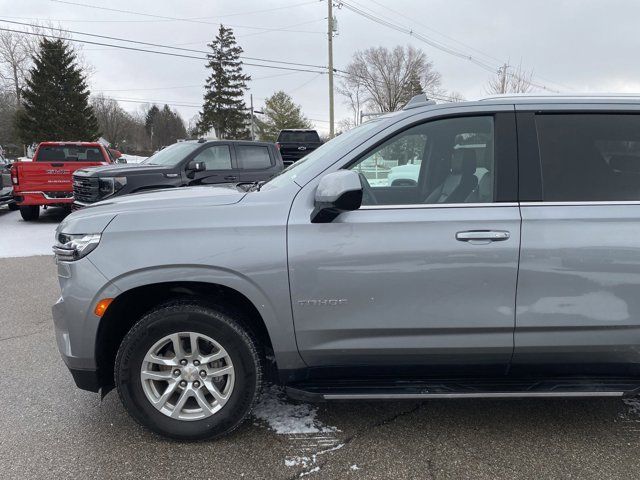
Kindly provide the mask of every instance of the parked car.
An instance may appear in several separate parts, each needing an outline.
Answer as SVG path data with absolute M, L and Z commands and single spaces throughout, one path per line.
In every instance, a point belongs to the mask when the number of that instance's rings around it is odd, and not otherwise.
M 179 142 L 161 150 L 139 164 L 131 164 L 79 169 L 75 172 L 73 185 L 75 202 L 74 207 L 80 208 L 108 198 L 141 191 L 199 185 L 208 185 L 220 183 L 250 183 L 268 180 L 283 169 L 282 159 L 272 143 L 241 141 L 208 141 L 201 140 Z
M 18 208 L 13 195 L 13 189 L 10 172 L 11 163 L 0 153 L 0 206 L 6 205 L 11 210 L 15 210 Z
M 75 170 L 85 167 L 101 165 L 109 165 L 113 162 L 107 151 L 99 142 L 42 142 L 38 146 L 31 162 L 18 161 L 13 164 L 11 172 L 15 198 L 19 207 L 22 218 L 26 221 L 36 220 L 39 216 L 40 207 L 59 206 L 71 206 L 73 198 L 72 176 Z
M 115 199 L 70 215 L 59 225 L 55 250 L 62 296 L 52 309 L 59 349 L 79 388 L 104 392 L 115 386 L 128 412 L 143 425 L 163 435 L 186 440 L 213 438 L 235 429 L 251 411 L 272 358 L 277 379 L 291 396 L 308 400 L 622 396 L 635 394 L 640 387 L 640 244 L 637 234 L 640 218 L 640 98 L 540 97 L 506 97 L 444 105 L 416 99 L 401 111 L 379 117 L 333 139 L 267 183 L 247 191 L 231 186 L 157 191 Z M 416 185 L 371 185 L 359 166 L 394 152 L 408 140 L 422 152 Z
M 323 144 L 316 130 L 308 129 L 286 129 L 280 131 L 276 142 L 276 146 L 279 150 L 284 162 L 285 166 L 289 166 L 302 158 Z

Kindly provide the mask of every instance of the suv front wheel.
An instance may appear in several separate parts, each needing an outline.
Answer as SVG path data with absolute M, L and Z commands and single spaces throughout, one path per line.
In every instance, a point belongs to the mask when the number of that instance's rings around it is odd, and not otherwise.
M 254 340 L 233 317 L 218 309 L 187 302 L 176 302 L 156 309 L 142 318 L 125 337 L 117 354 L 115 368 L 115 382 L 122 401 L 129 414 L 144 426 L 162 435 L 181 440 L 199 440 L 215 438 L 233 431 L 248 415 L 259 393 L 262 375 L 261 365 Z

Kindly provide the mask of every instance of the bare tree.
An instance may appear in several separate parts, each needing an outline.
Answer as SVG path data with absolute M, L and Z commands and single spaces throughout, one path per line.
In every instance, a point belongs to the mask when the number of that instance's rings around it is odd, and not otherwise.
M 495 76 L 490 79 L 486 88 L 487 93 L 492 94 L 527 93 L 533 91 L 533 82 L 532 84 L 533 71 L 527 71 L 523 69 L 521 65 L 515 67 L 505 64 L 499 68 Z
M 410 99 L 416 89 L 416 78 L 425 93 L 442 92 L 441 85 L 441 75 L 435 69 L 433 64 L 423 51 L 410 46 L 404 47 L 398 46 L 391 50 L 383 47 L 371 48 L 356 52 L 346 70 L 345 78 L 339 91 L 347 90 L 355 97 L 356 88 L 360 87 L 363 91 L 362 102 L 370 108 L 380 112 L 386 112 L 398 110 Z
M 337 89 L 338 92 L 345 97 L 344 103 L 349 107 L 353 115 L 353 118 L 351 122 L 351 126 L 354 126 L 358 124 L 360 120 L 360 112 L 364 105 L 364 95 L 365 93 L 362 81 L 358 78 L 351 78 L 347 77 L 340 80 Z
M 16 107 L 20 107 L 21 93 L 30 66 L 32 61 L 32 44 L 28 40 L 25 35 L 12 32 L 2 31 L 0 34 L 0 78 L 5 88 L 11 89 L 14 94 L 14 99 L 16 103 Z
M 91 98 L 91 103 L 101 131 L 105 139 L 115 146 L 120 145 L 128 136 L 132 120 L 131 116 L 125 112 L 115 99 L 100 94 Z
M 455 91 L 451 91 L 447 96 L 448 96 L 448 100 L 453 103 L 462 102 L 466 101 L 466 98 L 459 92 Z

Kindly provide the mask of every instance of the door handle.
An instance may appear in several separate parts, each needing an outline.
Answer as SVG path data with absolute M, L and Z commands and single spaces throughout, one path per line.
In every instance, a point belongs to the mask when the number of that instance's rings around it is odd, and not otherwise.
M 489 242 L 502 241 L 506 240 L 510 238 L 510 232 L 506 231 L 462 231 L 456 233 L 456 239 L 459 241 L 469 242 L 478 241 Z
M 227 180 L 237 180 L 238 178 L 237 176 L 229 175 L 230 176 L 225 176 L 224 179 Z

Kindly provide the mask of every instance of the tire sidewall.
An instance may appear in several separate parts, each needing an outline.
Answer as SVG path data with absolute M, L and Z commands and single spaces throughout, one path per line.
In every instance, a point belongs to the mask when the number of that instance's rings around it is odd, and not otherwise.
M 258 394 L 260 375 L 260 367 L 255 348 L 250 337 L 227 316 L 215 310 L 194 305 L 181 305 L 157 310 L 143 318 L 124 339 L 117 356 L 116 365 L 116 384 L 125 408 L 139 422 L 157 433 L 180 440 L 197 440 L 214 438 L 232 430 L 241 423 L 248 414 Z M 233 391 L 228 401 L 218 412 L 201 420 L 187 421 L 170 418 L 155 408 L 147 398 L 143 390 L 140 378 L 140 371 L 145 355 L 154 344 L 169 334 L 188 331 L 196 332 L 208 336 L 218 342 L 227 352 L 231 358 L 235 374 Z

